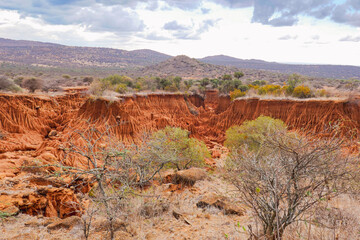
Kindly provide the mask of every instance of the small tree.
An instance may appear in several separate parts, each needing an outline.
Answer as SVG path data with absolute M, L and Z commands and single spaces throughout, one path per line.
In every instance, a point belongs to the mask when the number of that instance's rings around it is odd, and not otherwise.
M 188 90 L 192 87 L 193 83 L 193 80 L 186 80 L 185 79 L 184 84 L 186 88 L 186 90 Z
M 261 141 L 257 150 L 250 150 L 245 143 L 242 149 L 233 149 L 228 162 L 228 176 L 230 180 L 236 187 L 243 201 L 252 209 L 262 225 L 263 234 L 255 236 L 258 238 L 262 236 L 269 240 L 282 239 L 285 229 L 291 224 L 298 220 L 311 208 L 320 202 L 346 191 L 351 175 L 350 159 L 341 151 L 344 142 L 335 136 L 320 140 L 314 138 L 310 139 L 293 133 L 274 131 Z
M 176 88 L 180 89 L 178 88 L 180 88 L 180 84 L 182 80 L 182 78 L 178 76 L 177 76 L 173 78 L 173 84 L 175 84 Z
M 152 134 L 148 143 L 148 155 L 158 163 L 158 165 L 166 167 L 174 167 L 178 170 L 185 169 L 196 166 L 202 166 L 204 163 L 204 158 L 211 156 L 207 149 L 205 144 L 198 140 L 193 138 L 189 138 L 189 131 L 180 128 L 172 127 L 167 127 Z
M 261 116 L 256 119 L 251 121 L 246 121 L 240 126 L 233 126 L 229 128 L 226 132 L 226 137 L 225 146 L 229 148 L 230 150 L 235 151 L 241 148 L 245 145 L 248 149 L 253 150 L 258 150 L 263 142 L 267 136 L 276 132 L 286 132 L 287 130 L 286 124 L 280 119 L 274 119 L 270 117 L 266 116 Z
M 202 78 L 204 79 L 200 80 L 200 84 L 202 87 L 206 87 L 210 82 L 211 81 L 207 78 Z
M 92 199 L 92 203 L 96 203 L 105 215 L 109 224 L 110 239 L 114 239 L 115 235 L 114 221 L 121 216 L 123 207 L 127 204 L 127 200 L 136 188 L 141 188 L 148 184 L 158 172 L 164 167 L 153 159 L 151 155 L 147 154 L 149 147 L 146 139 L 142 139 L 138 145 L 126 145 L 118 141 L 116 137 L 111 134 L 111 127 L 107 126 L 101 131 L 92 124 L 88 122 L 88 128 L 84 130 L 80 130 L 74 129 L 70 135 L 68 141 L 61 148 L 65 150 L 66 155 L 60 164 L 49 166 L 57 169 L 54 173 L 55 176 L 68 176 L 73 177 L 73 183 L 80 179 L 87 180 L 93 187 L 88 194 Z M 83 220 L 84 224 L 84 235 L 88 237 L 92 217 Z M 75 158 L 77 163 L 74 163 Z
M 286 93 L 289 95 L 291 95 L 293 92 L 296 86 L 304 81 L 301 75 L 297 74 L 294 73 L 294 74 L 289 75 L 287 83 L 288 85 L 286 89 Z
M 35 78 L 31 78 L 29 79 L 25 79 L 23 82 L 22 86 L 26 88 L 32 93 L 36 92 L 34 91 L 40 89 L 43 87 L 44 83 L 42 79 Z
M 13 82 L 6 77 L 4 76 L 0 76 L 0 90 L 8 90 L 13 84 Z
M 235 72 L 234 75 L 235 78 L 239 79 L 244 76 L 244 73 L 242 72 Z

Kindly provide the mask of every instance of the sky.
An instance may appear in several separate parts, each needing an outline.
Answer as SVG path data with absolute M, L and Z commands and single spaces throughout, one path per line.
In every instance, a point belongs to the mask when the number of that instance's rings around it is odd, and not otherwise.
M 243 59 L 258 59 L 286 63 L 329 64 L 352 65 L 360 66 L 360 0 L 165 0 L 0 0 L 0 37 L 19 40 L 31 40 L 56 43 L 74 46 L 107 47 L 129 50 L 142 49 L 150 49 L 174 56 L 183 54 L 195 58 L 222 54 Z

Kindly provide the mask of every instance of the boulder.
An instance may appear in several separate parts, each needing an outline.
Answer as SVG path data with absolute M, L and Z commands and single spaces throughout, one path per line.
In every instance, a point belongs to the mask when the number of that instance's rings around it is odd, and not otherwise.
M 196 204 L 198 208 L 203 208 L 211 206 L 215 207 L 221 210 L 224 210 L 225 214 L 235 214 L 241 216 L 245 215 L 244 214 L 244 209 L 233 203 L 226 197 L 218 195 L 214 193 L 210 193 L 202 197 L 198 203 Z
M 174 183 L 177 184 L 189 185 L 190 186 L 194 185 L 196 181 L 202 180 L 206 178 L 207 174 L 205 170 L 200 168 L 189 168 L 191 169 L 182 170 L 175 173 L 173 180 Z
M 6 208 L 3 210 L 1 211 L 3 212 L 8 216 L 13 216 L 17 215 L 20 211 L 18 207 L 17 209 L 17 207 L 13 205 L 14 206 L 10 206 Z

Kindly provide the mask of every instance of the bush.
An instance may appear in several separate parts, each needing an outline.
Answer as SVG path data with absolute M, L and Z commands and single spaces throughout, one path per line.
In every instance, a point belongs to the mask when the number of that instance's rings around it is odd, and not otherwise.
M 258 94 L 260 95 L 271 94 L 275 94 L 277 90 L 281 89 L 280 85 L 265 85 L 261 87 L 258 90 Z
M 23 81 L 22 87 L 26 88 L 32 93 L 36 91 L 34 90 L 42 89 L 42 88 L 44 85 L 44 83 L 42 79 L 34 78 L 29 78 L 31 79 L 27 79 Z
M 166 91 L 173 92 L 177 92 L 178 90 L 178 89 L 175 83 L 172 84 L 168 86 L 166 86 L 164 90 Z
M 331 95 L 324 89 L 320 89 L 322 90 L 317 90 L 316 94 L 317 94 L 318 97 L 328 97 Z
M 286 228 L 299 220 L 306 222 L 308 217 L 314 219 L 311 209 L 317 205 L 328 206 L 328 200 L 332 199 L 340 194 L 347 193 L 351 190 L 351 183 L 356 180 L 358 162 L 356 157 L 350 156 L 342 151 L 346 147 L 343 139 L 336 136 L 319 139 L 314 136 L 308 138 L 302 135 L 275 129 L 264 138 L 260 147 L 256 152 L 245 149 L 241 151 L 232 151 L 227 160 L 225 177 L 236 187 L 239 199 L 250 208 L 258 219 L 262 228 L 251 233 L 255 239 L 269 239 L 273 240 L 288 239 L 283 237 Z
M 238 149 L 242 147 L 246 147 L 250 150 L 258 150 L 262 142 L 263 142 L 267 135 L 269 135 L 276 131 L 280 131 L 284 132 L 288 129 L 286 125 L 281 119 L 274 119 L 270 117 L 266 116 L 261 116 L 256 119 L 251 121 L 246 121 L 240 126 L 233 126 L 229 128 L 226 132 L 226 137 L 225 146 L 231 150 Z
M 90 84 L 94 81 L 93 77 L 86 76 L 88 77 L 84 77 L 82 81 L 85 83 L 90 83 Z
M 239 89 L 235 89 L 234 91 L 230 92 L 230 97 L 232 101 L 239 97 L 242 97 L 246 95 L 246 92 L 244 92 Z
M 251 85 L 258 86 L 262 86 L 267 84 L 268 83 L 264 80 L 255 80 L 257 81 L 253 81 L 251 84 Z
M 11 88 L 13 84 L 13 82 L 6 77 L 4 76 L 0 76 L 0 90 L 9 90 L 9 88 Z
M 17 77 L 14 81 L 14 83 L 18 85 L 19 86 L 21 86 L 23 82 L 24 78 L 25 77 Z
M 122 94 L 127 92 L 127 86 L 125 84 L 121 83 L 122 84 L 117 84 L 115 90 L 117 92 Z
M 204 159 L 211 156 L 205 144 L 198 140 L 193 138 L 189 138 L 189 131 L 180 128 L 167 126 L 167 127 L 154 133 L 153 133 L 148 144 L 149 146 L 149 158 L 153 159 L 155 158 L 157 162 L 167 167 L 174 167 L 179 170 L 188 168 L 193 167 L 199 167 L 204 165 Z
M 312 93 L 309 87 L 301 85 L 302 86 L 299 86 L 295 87 L 294 92 L 293 90 L 292 96 L 298 98 L 308 98 L 312 97 Z
M 108 83 L 113 86 L 115 86 L 119 84 L 124 84 L 128 87 L 132 87 L 133 83 L 133 81 L 130 77 L 121 75 L 123 76 L 121 76 L 116 74 L 107 77 L 101 80 L 103 82 Z
M 235 78 L 239 79 L 244 76 L 244 73 L 242 72 L 235 72 L 234 75 Z
M 232 80 L 232 76 L 228 74 L 226 74 L 222 76 L 222 79 L 225 81 L 231 81 Z
M 288 87 L 287 86 L 286 91 L 287 95 L 292 95 L 292 94 L 294 90 L 297 86 L 299 84 L 303 82 L 304 80 L 302 76 L 297 74 L 293 74 L 289 75 L 287 83 Z

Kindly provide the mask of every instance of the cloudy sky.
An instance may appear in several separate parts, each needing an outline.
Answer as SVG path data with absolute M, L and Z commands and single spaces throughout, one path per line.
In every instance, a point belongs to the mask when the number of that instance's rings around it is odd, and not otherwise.
M 0 0 L 0 37 L 5 38 L 53 42 L 67 45 L 84 46 L 109 47 L 130 50 L 147 48 L 172 55 L 184 54 L 193 57 L 200 57 L 223 54 L 245 59 L 260 59 L 271 61 L 294 63 L 310 63 L 356 65 L 360 66 L 360 0 Z

